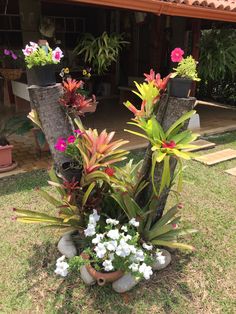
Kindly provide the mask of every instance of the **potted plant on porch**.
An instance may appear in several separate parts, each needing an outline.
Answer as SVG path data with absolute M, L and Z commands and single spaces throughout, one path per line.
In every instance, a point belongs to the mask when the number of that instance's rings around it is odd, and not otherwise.
M 12 170 L 17 166 L 17 162 L 14 162 L 12 158 L 12 153 L 13 145 L 10 145 L 9 140 L 8 142 L 8 137 L 13 134 L 17 134 L 21 135 L 30 130 L 30 127 L 28 122 L 25 117 L 17 116 L 13 117 L 6 121 L 0 121 L 0 172 L 4 172 Z
M 113 62 L 116 62 L 120 51 L 124 45 L 128 44 L 128 42 L 124 40 L 124 36 L 121 34 L 113 33 L 109 35 L 104 31 L 101 36 L 95 37 L 91 34 L 87 33 L 83 36 L 74 50 L 74 54 L 78 55 L 82 55 L 84 59 L 84 63 L 92 68 L 93 71 L 99 75 L 105 73 L 109 68 Z
M 0 70 L 0 74 L 7 80 L 16 80 L 20 78 L 22 74 L 22 70 L 20 60 L 21 59 L 19 53 L 10 49 L 8 49 L 4 48 L 0 53 L 1 56 L 0 61 L 1 66 Z
M 198 77 L 197 70 L 197 63 L 191 55 L 186 57 L 187 58 L 183 58 L 184 52 L 181 48 L 175 48 L 171 53 L 171 58 L 172 62 L 178 62 L 178 64 L 176 68 L 174 68 L 174 72 L 171 75 L 171 80 L 170 78 L 168 89 L 169 95 L 173 97 L 186 98 L 189 96 L 191 88 L 192 82 L 193 81 L 200 81 L 200 78 Z
M 55 72 L 55 65 L 58 64 L 63 56 L 61 49 L 57 46 L 53 51 L 48 44 L 46 40 L 40 40 L 38 44 L 33 42 L 26 45 L 25 49 L 22 50 L 25 57 L 25 61 L 27 66 L 30 72 L 30 78 L 29 85 L 34 85 L 45 86 L 52 85 L 56 83 Z

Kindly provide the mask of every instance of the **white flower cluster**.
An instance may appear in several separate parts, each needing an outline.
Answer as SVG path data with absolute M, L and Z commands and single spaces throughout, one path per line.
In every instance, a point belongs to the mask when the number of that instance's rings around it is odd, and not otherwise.
M 68 273 L 69 264 L 65 262 L 65 257 L 64 255 L 57 259 L 56 266 L 56 268 L 54 272 L 58 275 L 63 276 L 61 277 L 65 277 L 69 274 Z
M 132 236 L 128 233 L 129 229 L 133 227 L 137 228 L 140 223 L 133 218 L 129 221 L 128 225 L 125 225 L 120 228 L 115 226 L 119 225 L 119 221 L 111 218 L 106 219 L 107 226 L 109 227 L 107 232 L 103 233 L 96 233 L 96 224 L 100 217 L 97 213 L 97 211 L 93 209 L 93 213 L 89 217 L 89 222 L 87 228 L 84 232 L 86 237 L 91 236 L 96 236 L 92 239 L 92 243 L 95 245 L 94 250 L 97 257 L 103 260 L 102 264 L 105 271 L 110 271 L 114 270 L 114 259 L 120 257 L 125 259 L 130 265 L 128 268 L 133 272 L 140 273 L 145 279 L 149 279 L 153 272 L 151 267 L 144 262 L 146 252 L 142 249 L 149 251 L 154 247 L 145 243 L 143 243 L 143 249 L 141 247 L 137 247 L 137 245 L 132 244 Z
M 94 209 L 92 214 L 89 216 L 89 222 L 87 227 L 88 228 L 84 230 L 84 233 L 86 237 L 95 235 L 96 234 L 96 230 L 95 230 L 97 222 L 99 221 L 100 217 L 98 214 L 96 209 Z

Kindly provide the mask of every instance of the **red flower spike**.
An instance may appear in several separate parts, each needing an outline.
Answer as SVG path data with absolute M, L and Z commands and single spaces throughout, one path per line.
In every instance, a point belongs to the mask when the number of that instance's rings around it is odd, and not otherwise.
M 162 144 L 162 148 L 165 148 L 172 149 L 176 147 L 176 144 L 173 140 L 169 142 L 163 142 Z
M 179 203 L 178 206 L 179 209 L 181 209 L 185 206 L 184 205 L 183 203 Z
M 115 170 L 113 168 L 109 167 L 108 167 L 103 171 L 109 176 L 113 176 L 115 172 Z

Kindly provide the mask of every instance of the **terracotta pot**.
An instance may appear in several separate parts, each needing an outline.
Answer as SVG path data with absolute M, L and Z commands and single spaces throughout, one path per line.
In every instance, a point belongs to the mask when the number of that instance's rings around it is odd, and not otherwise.
M 12 153 L 13 145 L 7 145 L 3 146 L 0 146 L 0 168 L 2 168 L 9 167 L 12 163 Z
M 124 274 L 124 272 L 122 271 L 117 271 L 106 273 L 99 272 L 94 269 L 90 264 L 85 265 L 85 266 L 89 274 L 97 281 L 98 285 L 103 286 L 108 283 L 114 282 L 115 281 L 122 277 Z M 81 253 L 82 258 L 88 260 L 90 259 L 89 255 L 85 253 Z

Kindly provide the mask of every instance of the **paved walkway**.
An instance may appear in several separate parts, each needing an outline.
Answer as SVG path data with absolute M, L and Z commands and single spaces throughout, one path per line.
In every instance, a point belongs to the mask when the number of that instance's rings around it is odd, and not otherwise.
M 100 131 L 105 128 L 109 131 L 116 130 L 116 139 L 121 138 L 131 141 L 125 148 L 129 149 L 144 148 L 148 143 L 143 139 L 126 132 L 123 130 L 130 127 L 126 124 L 132 116 L 126 109 L 117 104 L 112 105 L 110 104 L 104 104 L 99 107 L 95 114 L 88 115 L 83 120 L 85 127 L 97 128 Z M 31 133 L 29 133 L 23 137 L 14 135 L 10 138 L 10 142 L 14 145 L 13 156 L 14 160 L 18 162 L 18 167 L 13 171 L 4 173 L 0 173 L 0 178 L 14 174 L 21 173 L 38 169 L 47 169 L 52 161 L 51 160 L 49 153 L 42 153 L 41 157 L 37 153 L 33 137 Z M 210 106 L 200 102 L 195 108 L 200 116 L 201 129 L 197 130 L 193 130 L 205 136 L 213 134 L 222 133 L 228 131 L 236 130 L 236 110 L 226 109 L 221 106 L 215 105 Z

